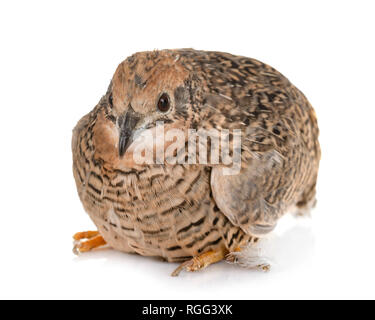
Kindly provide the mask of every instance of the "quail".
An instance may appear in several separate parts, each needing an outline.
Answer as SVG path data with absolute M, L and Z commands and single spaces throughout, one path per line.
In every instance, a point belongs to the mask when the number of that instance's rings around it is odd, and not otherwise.
M 200 51 L 190 49 L 144 51 L 130 56 L 118 66 L 106 93 L 93 110 L 81 118 L 74 129 L 72 138 L 73 172 L 79 196 L 84 208 L 97 227 L 97 231 L 80 232 L 74 235 L 75 242 L 74 251 L 80 253 L 105 245 L 124 252 L 156 257 L 181 264 L 172 275 L 178 275 L 181 270 L 195 271 L 222 260 L 236 262 L 241 265 L 268 270 L 268 264 L 246 258 L 245 252 L 261 238 L 273 230 L 277 222 L 285 213 L 293 210 L 302 214 L 314 205 L 316 184 L 321 151 L 318 140 L 319 131 L 315 112 L 305 96 L 280 73 L 266 64 L 254 59 L 222 52 Z M 228 166 L 223 163 L 175 161 L 155 161 L 154 149 L 150 150 L 154 161 L 139 163 L 134 158 L 134 145 L 142 146 L 136 134 L 155 131 L 161 121 L 165 131 L 177 129 L 183 132 L 190 130 L 225 131 L 230 143 L 234 145 L 234 132 L 240 133 L 241 143 L 237 150 L 241 166 L 236 174 L 224 173 Z M 176 149 L 173 155 L 183 160 L 188 157 L 187 136 L 180 150 Z

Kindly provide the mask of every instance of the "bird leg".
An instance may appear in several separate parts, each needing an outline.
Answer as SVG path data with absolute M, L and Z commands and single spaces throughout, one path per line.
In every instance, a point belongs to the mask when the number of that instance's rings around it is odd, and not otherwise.
M 184 269 L 191 272 L 194 271 L 200 270 L 205 268 L 211 264 L 218 262 L 224 259 L 227 253 L 225 249 L 220 249 L 216 251 L 212 250 L 209 251 L 194 257 L 190 260 L 184 262 L 177 268 L 175 270 L 171 275 L 174 276 L 178 276 L 180 272 Z
M 89 239 L 94 237 L 95 236 L 99 235 L 99 232 L 97 231 L 87 231 L 83 232 L 77 232 L 73 237 L 74 240 L 77 241 L 84 239 Z
M 88 231 L 84 232 L 80 232 L 76 233 L 73 237 L 74 241 L 73 253 L 77 255 L 84 252 L 87 252 L 95 248 L 102 246 L 106 244 L 106 242 L 103 238 L 99 233 L 98 231 Z M 85 239 L 87 240 L 85 241 L 81 241 Z

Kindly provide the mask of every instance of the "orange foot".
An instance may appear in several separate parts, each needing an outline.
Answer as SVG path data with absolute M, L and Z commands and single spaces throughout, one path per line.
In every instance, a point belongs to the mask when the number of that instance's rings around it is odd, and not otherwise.
M 100 235 L 98 231 L 88 231 L 84 232 L 80 232 L 76 233 L 73 237 L 74 241 L 73 253 L 77 255 L 81 254 L 79 253 L 87 252 L 95 248 L 105 245 L 106 243 L 102 236 Z
M 179 266 L 171 275 L 174 276 L 178 276 L 180 272 L 184 269 L 189 272 L 196 271 L 200 270 L 205 268 L 211 264 L 218 262 L 224 259 L 226 255 L 226 252 L 223 248 L 222 250 L 214 251 L 212 250 L 194 257 L 190 260 L 186 261 Z

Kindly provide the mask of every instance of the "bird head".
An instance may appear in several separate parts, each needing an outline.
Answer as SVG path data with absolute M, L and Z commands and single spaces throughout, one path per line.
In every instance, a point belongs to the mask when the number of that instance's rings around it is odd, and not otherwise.
M 147 131 L 154 131 L 158 122 L 164 124 L 164 132 L 173 129 L 187 130 L 199 121 L 199 113 L 193 111 L 194 100 L 197 95 L 198 87 L 190 75 L 191 74 L 184 64 L 179 61 L 180 57 L 178 51 L 166 50 L 165 51 L 143 52 L 134 54 L 119 65 L 113 77 L 107 93 L 100 104 L 104 107 L 99 111 L 94 130 L 94 141 L 97 154 L 101 158 L 107 160 L 109 156 L 112 162 L 124 161 L 131 156 L 131 151 L 136 143 L 136 137 Z

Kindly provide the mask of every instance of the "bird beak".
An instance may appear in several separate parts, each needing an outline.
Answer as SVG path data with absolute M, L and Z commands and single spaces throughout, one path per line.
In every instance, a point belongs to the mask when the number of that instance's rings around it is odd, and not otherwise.
M 140 118 L 140 114 L 136 113 L 129 105 L 129 108 L 127 112 L 121 117 L 119 122 L 120 126 L 119 145 L 118 150 L 119 148 L 119 156 L 122 157 L 133 141 L 133 133 L 136 126 L 141 117 Z

